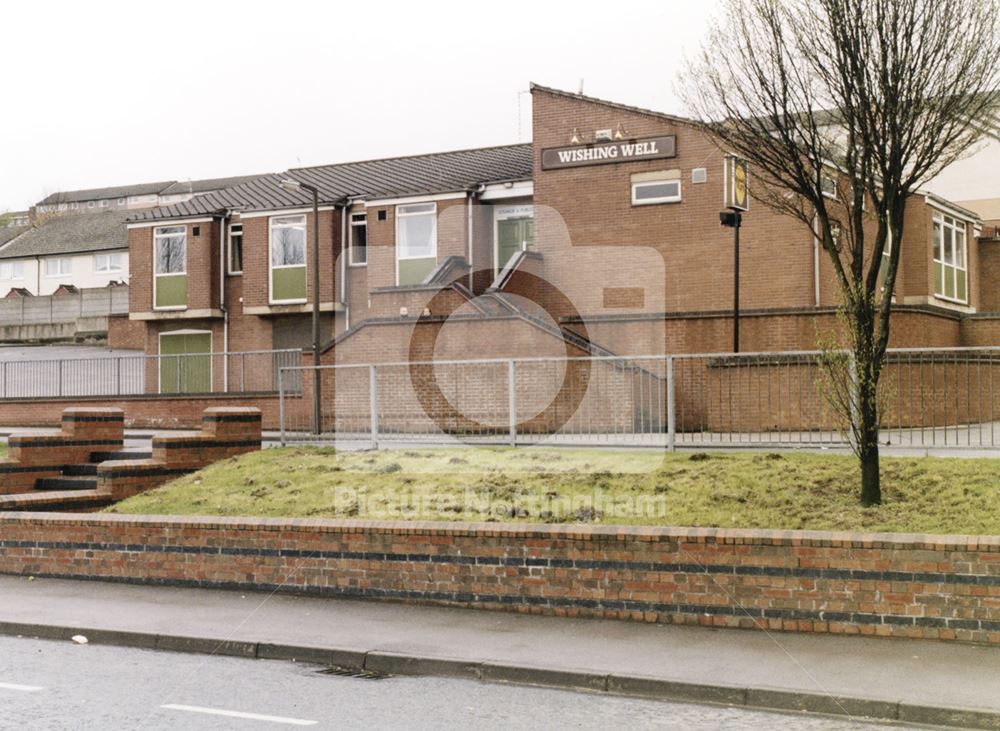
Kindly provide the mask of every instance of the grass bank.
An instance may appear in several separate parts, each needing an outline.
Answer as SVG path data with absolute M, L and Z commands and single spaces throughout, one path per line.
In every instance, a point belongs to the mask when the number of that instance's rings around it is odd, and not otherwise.
M 350 453 L 336 453 L 330 448 L 293 447 L 267 450 L 225 461 L 108 508 L 117 513 L 532 522 L 580 522 L 790 529 L 856 530 L 895 532 L 1000 534 L 1000 464 L 987 459 L 882 458 L 884 504 L 864 509 L 857 502 L 858 473 L 854 457 L 805 453 L 657 453 L 619 450 L 439 449 Z

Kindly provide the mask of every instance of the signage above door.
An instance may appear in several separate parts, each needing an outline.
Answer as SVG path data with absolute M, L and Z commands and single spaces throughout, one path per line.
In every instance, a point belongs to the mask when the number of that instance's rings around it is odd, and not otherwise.
M 542 149 L 542 170 L 551 170 L 605 164 L 672 158 L 676 156 L 676 135 L 670 135 L 633 140 Z

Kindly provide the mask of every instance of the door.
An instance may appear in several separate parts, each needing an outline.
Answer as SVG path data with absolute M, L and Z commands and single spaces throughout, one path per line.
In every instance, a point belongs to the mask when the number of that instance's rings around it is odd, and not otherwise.
M 164 333 L 160 335 L 159 384 L 161 393 L 206 393 L 212 391 L 212 379 L 211 332 L 184 332 L 182 333 Z
M 533 218 L 510 218 L 497 221 L 497 256 L 496 269 L 498 274 L 519 251 L 532 249 L 534 242 Z

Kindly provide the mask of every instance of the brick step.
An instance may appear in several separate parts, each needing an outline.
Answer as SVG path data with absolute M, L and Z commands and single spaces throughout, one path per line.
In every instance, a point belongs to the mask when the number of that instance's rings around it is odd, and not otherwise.
M 121 450 L 119 451 L 108 451 L 92 452 L 90 456 L 91 463 L 95 464 L 106 461 L 119 460 L 127 460 L 152 459 L 152 451 L 141 451 Z
M 97 463 L 90 463 L 92 464 L 71 465 L 65 466 L 62 471 L 63 476 L 97 476 Z
M 98 479 L 91 477 L 59 477 L 55 478 L 40 478 L 35 481 L 35 489 L 41 491 L 47 491 L 96 490 Z

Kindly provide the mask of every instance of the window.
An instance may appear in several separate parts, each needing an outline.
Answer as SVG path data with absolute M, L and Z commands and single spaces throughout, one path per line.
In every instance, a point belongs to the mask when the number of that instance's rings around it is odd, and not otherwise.
M 829 175 L 821 174 L 820 181 L 821 192 L 824 197 L 835 199 L 837 198 L 837 182 L 835 178 Z
M 58 204 L 58 211 L 66 211 L 68 207 L 66 203 L 62 203 Z
M 72 259 L 67 257 L 62 257 L 58 258 L 50 258 L 45 260 L 45 275 L 48 277 L 53 277 L 69 275 L 72 269 Z
M 437 235 L 436 203 L 426 203 L 396 206 L 397 266 L 397 285 L 420 284 L 436 265 Z
M 934 292 L 936 297 L 963 303 L 968 302 L 967 271 L 966 225 L 963 221 L 935 211 L 933 219 Z
M 126 201 L 126 199 L 124 198 L 120 198 L 117 200 L 117 204 L 120 206 L 125 205 Z
M 77 210 L 79 206 L 78 207 L 78 203 L 75 202 L 70 204 L 70 209 L 73 210 Z
M 154 229 L 154 309 L 185 309 L 187 302 L 186 249 L 187 230 L 185 226 L 168 226 Z
M 155 256 L 155 273 L 157 275 L 186 274 L 186 227 L 182 226 L 156 228 L 154 234 Z
M 351 214 L 350 223 L 350 231 L 349 264 L 352 266 L 365 266 L 367 263 L 367 214 L 363 213 Z
M 306 282 L 306 217 L 303 215 L 274 217 L 270 219 L 270 280 L 271 290 L 270 302 L 275 303 L 305 301 L 307 293 Z
M 23 279 L 23 262 L 19 261 L 15 261 L 11 262 L 4 262 L 0 263 L 0 280 L 18 280 Z
M 109 207 L 110 205 L 110 201 L 108 200 L 103 200 L 99 201 L 99 207 L 104 208 Z
M 88 208 L 92 208 L 96 207 L 96 201 L 88 201 Z
M 229 254 L 228 265 L 230 274 L 238 274 L 243 272 L 243 229 L 242 224 L 231 224 L 229 231 Z
M 123 255 L 119 253 L 110 253 L 108 254 L 96 254 L 94 261 L 94 271 L 98 273 L 122 272 L 123 268 Z
M 633 182 L 632 187 L 632 205 L 641 205 L 676 202 L 681 201 L 681 184 L 679 180 L 660 180 L 656 181 Z

